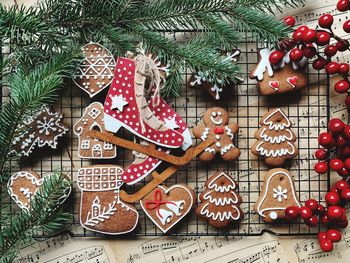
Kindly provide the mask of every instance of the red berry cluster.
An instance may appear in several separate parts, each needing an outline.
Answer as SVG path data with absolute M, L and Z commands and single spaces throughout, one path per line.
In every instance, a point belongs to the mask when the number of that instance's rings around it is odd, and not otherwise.
M 325 199 L 327 206 L 326 208 L 314 199 L 310 199 L 306 201 L 304 206 L 299 207 L 295 206 L 291 206 L 285 209 L 285 217 L 289 220 L 294 220 L 299 218 L 303 219 L 306 225 L 310 227 L 314 227 L 320 224 L 328 227 L 328 231 L 319 233 L 320 248 L 326 252 L 333 250 L 333 242 L 338 242 L 341 238 L 341 233 L 334 228 L 346 228 L 348 225 L 348 220 L 346 215 L 345 202 L 350 200 L 350 186 L 345 180 L 339 180 L 331 189 L 331 191 L 326 194 Z
M 334 118 L 329 121 L 328 126 L 328 132 L 323 132 L 319 134 L 318 140 L 319 144 L 323 147 L 315 151 L 315 156 L 319 161 L 314 167 L 315 171 L 320 174 L 323 174 L 327 172 L 329 168 L 335 171 L 342 177 L 346 177 L 350 175 L 350 125 L 345 124 L 343 121 L 337 118 Z
M 333 33 L 332 27 L 334 20 L 333 16 L 330 14 L 324 14 L 318 19 L 318 24 L 321 29 L 312 29 L 305 25 L 300 26 L 292 33 L 292 39 L 282 40 L 279 44 L 280 50 L 277 50 L 270 55 L 270 64 L 275 65 L 281 62 L 286 52 L 290 51 L 289 56 L 291 61 L 298 62 L 304 58 L 313 59 L 312 67 L 316 70 L 325 70 L 328 75 L 340 75 L 343 79 L 334 84 L 334 88 L 337 93 L 349 93 L 345 101 L 346 105 L 350 110 L 350 80 L 349 72 L 350 68 L 348 63 L 339 63 L 331 60 L 339 52 L 343 52 L 349 49 L 350 44 L 348 40 L 341 38 Z M 342 12 L 350 10 L 350 0 L 338 0 L 337 9 Z M 284 19 L 285 24 L 291 27 L 295 26 L 296 21 L 294 17 L 289 16 Z M 347 20 L 343 25 L 343 29 L 346 33 L 350 33 L 350 20 Z M 324 51 L 322 55 L 316 47 L 322 47 Z M 330 44 L 332 39 L 336 40 L 335 44 Z

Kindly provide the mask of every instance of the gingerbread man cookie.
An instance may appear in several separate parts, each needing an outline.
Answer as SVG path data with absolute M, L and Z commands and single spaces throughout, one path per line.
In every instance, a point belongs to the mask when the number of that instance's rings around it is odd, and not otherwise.
M 269 111 L 261 118 L 260 122 L 261 128 L 256 131 L 255 136 L 257 140 L 251 149 L 252 153 L 257 156 L 262 157 L 267 164 L 274 167 L 283 165 L 286 160 L 294 157 L 298 155 L 298 148 L 293 144 L 296 140 L 296 136 L 291 129 L 291 123 L 287 116 L 281 109 L 277 108 Z
M 217 153 L 220 154 L 221 158 L 226 161 L 231 161 L 237 159 L 240 155 L 240 151 L 233 143 L 234 134 L 238 133 L 238 125 L 235 123 L 229 123 L 229 117 L 228 113 L 225 109 L 218 107 L 214 107 L 209 109 L 204 113 L 203 120 L 204 124 L 201 124 L 193 128 L 193 133 L 196 138 L 200 138 L 203 142 L 204 141 L 209 138 L 213 138 L 216 142 L 214 144 L 208 147 L 199 155 L 199 159 L 205 161 L 209 161 L 213 159 Z

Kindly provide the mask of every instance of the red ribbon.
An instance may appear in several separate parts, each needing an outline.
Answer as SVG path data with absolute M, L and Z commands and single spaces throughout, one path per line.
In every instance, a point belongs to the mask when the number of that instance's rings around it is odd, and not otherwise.
M 159 213 L 159 211 L 160 205 L 164 204 L 168 204 L 169 203 L 175 205 L 177 205 L 173 202 L 169 201 L 162 201 L 162 194 L 160 189 L 156 189 L 154 192 L 154 200 L 149 200 L 145 201 L 145 205 L 146 209 L 147 209 L 151 210 L 156 209 L 156 211 L 159 217 L 162 218 L 162 217 Z
M 220 127 L 215 127 L 214 129 L 214 133 L 217 134 L 224 134 L 224 128 Z

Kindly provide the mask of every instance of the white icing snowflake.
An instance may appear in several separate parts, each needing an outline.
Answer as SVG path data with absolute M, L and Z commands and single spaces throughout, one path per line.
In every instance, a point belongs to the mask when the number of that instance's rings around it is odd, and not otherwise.
M 208 72 L 204 72 L 200 71 L 196 73 L 194 77 L 195 79 L 194 81 L 190 83 L 191 86 L 200 85 L 204 82 L 207 82 L 208 80 L 209 74 Z
M 273 193 L 274 191 L 273 198 L 274 198 L 278 200 L 278 202 L 282 202 L 284 200 L 282 199 L 287 199 L 287 194 L 286 196 L 287 190 L 288 189 L 282 189 L 282 187 L 280 185 L 276 188 L 278 189 L 273 188 Z
M 53 132 L 57 131 L 57 129 L 55 123 L 55 119 L 53 118 L 48 119 L 45 115 L 42 120 L 37 120 L 37 125 L 40 134 L 50 135 L 50 131 L 54 131 Z

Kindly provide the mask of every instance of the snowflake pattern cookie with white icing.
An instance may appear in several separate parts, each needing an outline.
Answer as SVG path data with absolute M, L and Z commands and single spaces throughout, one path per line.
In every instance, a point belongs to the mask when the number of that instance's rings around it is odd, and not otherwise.
M 283 165 L 286 160 L 293 158 L 298 155 L 298 149 L 295 145 L 296 137 L 291 128 L 291 123 L 287 116 L 279 107 L 268 112 L 261 118 L 260 122 L 261 128 L 256 131 L 255 136 L 257 140 L 251 148 L 251 152 L 255 155 L 263 158 L 263 159 L 268 165 L 276 167 Z
M 58 142 L 58 138 L 64 135 L 68 130 L 62 122 L 63 116 L 62 114 L 50 109 L 49 107 L 44 105 L 39 112 L 38 112 L 33 116 L 28 117 L 17 129 L 15 138 L 12 142 L 15 152 L 22 155 L 27 156 L 31 153 L 36 146 L 40 148 L 46 145 L 56 150 Z
M 278 219 L 285 218 L 285 209 L 290 206 L 296 206 L 300 207 L 300 204 L 296 196 L 296 192 L 294 186 L 293 178 L 289 171 L 281 168 L 277 168 L 270 170 L 265 174 L 263 186 L 259 197 L 255 204 L 254 210 L 267 222 L 273 222 Z
M 209 138 L 213 138 L 216 142 L 214 144 L 208 147 L 199 155 L 199 159 L 205 161 L 211 161 L 218 153 L 224 161 L 232 161 L 236 159 L 240 156 L 240 151 L 233 143 L 234 136 L 238 131 L 238 125 L 235 123 L 229 123 L 229 116 L 226 110 L 218 107 L 214 107 L 209 109 L 204 113 L 203 120 L 204 124 L 201 124 L 193 128 L 193 133 L 195 137 L 200 139 L 204 141 Z
M 277 94 L 294 91 L 306 87 L 308 84 L 308 78 L 305 72 L 307 62 L 305 58 L 298 62 L 294 62 L 290 60 L 289 56 L 289 52 L 286 53 L 281 62 L 277 65 L 271 65 L 269 58 L 270 54 L 274 51 L 266 48 L 259 50 L 259 61 L 257 65 L 251 70 L 249 78 L 258 80 L 259 91 L 261 95 L 270 95 Z

